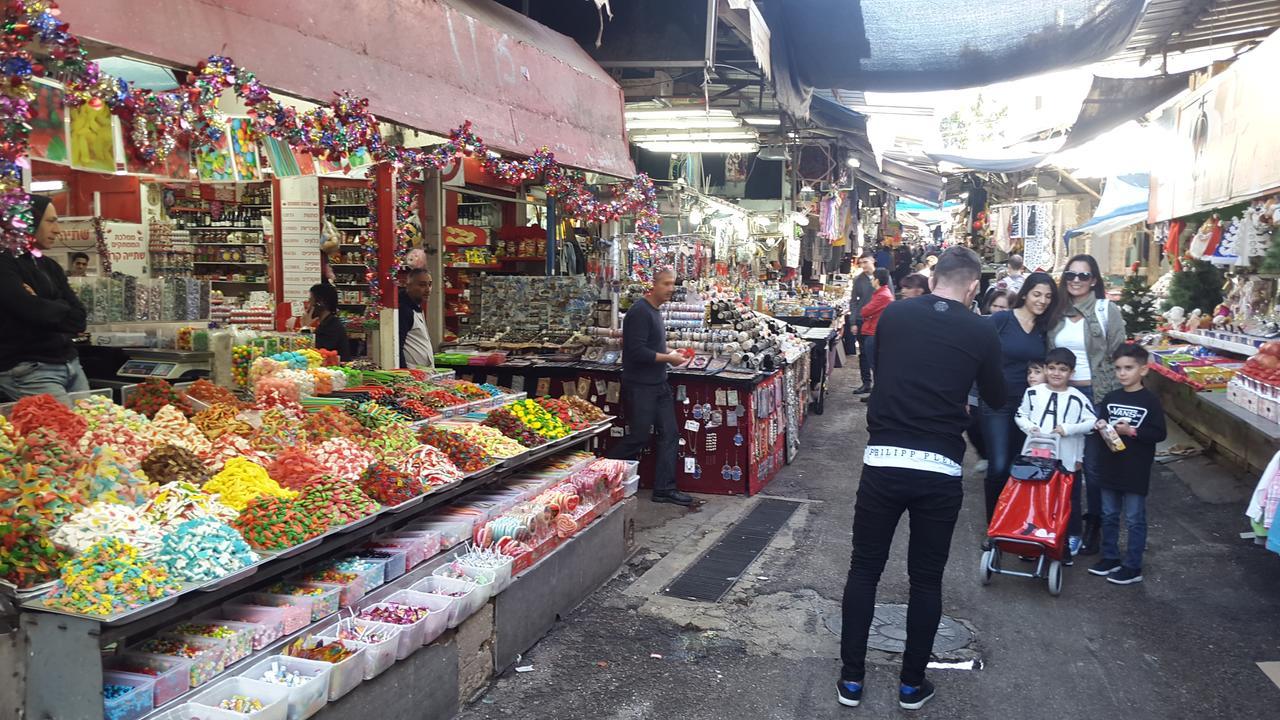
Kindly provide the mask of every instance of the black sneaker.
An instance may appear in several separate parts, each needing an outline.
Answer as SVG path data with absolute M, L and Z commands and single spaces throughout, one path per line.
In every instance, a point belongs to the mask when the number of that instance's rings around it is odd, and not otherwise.
M 840 680 L 837 685 L 838 693 L 838 702 L 842 705 L 850 707 L 857 707 L 861 702 L 863 691 L 863 686 L 861 682 L 850 681 L 846 680 Z
M 1109 576 L 1122 568 L 1122 564 L 1119 560 L 1107 559 L 1102 559 L 1087 569 L 1089 573 L 1099 576 Z
M 665 503 L 689 506 L 693 504 L 694 500 L 691 496 L 677 490 L 672 492 L 662 493 L 655 492 L 652 496 L 652 501 L 656 503 Z
M 869 394 L 872 388 L 870 384 L 865 384 L 865 383 L 858 388 L 854 390 L 854 394 L 862 395 L 863 394 Z
M 919 686 L 912 686 L 904 684 L 900 684 L 899 701 L 900 707 L 909 710 L 917 710 L 923 707 L 935 694 L 934 685 L 925 678 Z
M 1106 578 L 1108 582 L 1120 585 L 1125 585 L 1138 583 L 1143 580 L 1141 569 L 1137 569 L 1126 567 L 1122 567 Z

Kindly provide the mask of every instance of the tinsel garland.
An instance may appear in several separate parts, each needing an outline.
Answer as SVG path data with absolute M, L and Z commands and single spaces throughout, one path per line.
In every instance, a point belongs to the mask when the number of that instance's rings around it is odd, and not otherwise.
M 581 173 L 560 166 L 547 148 L 538 148 L 531 157 L 515 160 L 503 159 L 472 132 L 470 120 L 450 133 L 445 143 L 429 148 L 407 148 L 385 142 L 366 100 L 341 91 L 327 105 L 301 112 L 275 99 L 253 73 L 216 54 L 201 62 L 176 90 L 160 92 L 139 88 L 101 72 L 60 17 L 60 12 L 53 0 L 7 0 L 3 12 L 3 44 L 0 48 L 0 71 L 5 81 L 0 89 L 0 247 L 17 251 L 31 250 L 31 201 L 21 184 L 22 170 L 28 163 L 33 76 L 53 77 L 64 82 L 67 104 L 105 104 L 129 129 L 127 139 L 130 152 L 145 165 L 164 160 L 177 147 L 219 142 L 227 125 L 217 103 L 224 91 L 231 90 L 246 104 L 256 138 L 266 135 L 289 144 L 292 148 L 336 163 L 364 149 L 376 163 L 389 163 L 403 175 L 413 176 L 425 170 L 440 170 L 460 155 L 477 157 L 486 171 L 513 185 L 542 179 L 547 195 L 557 200 L 563 213 L 585 222 L 608 222 L 634 213 L 637 234 L 651 240 L 660 234 L 655 188 L 645 173 L 612 186 L 610 199 L 597 199 Z M 50 55 L 48 65 L 38 64 L 27 50 L 34 42 Z M 378 281 L 375 269 L 370 288 Z

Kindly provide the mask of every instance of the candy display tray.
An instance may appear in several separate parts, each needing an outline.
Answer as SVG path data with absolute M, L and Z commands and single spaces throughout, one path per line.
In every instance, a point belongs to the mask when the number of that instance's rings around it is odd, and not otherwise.
M 383 511 L 394 514 L 406 511 L 422 503 L 427 496 L 427 493 L 423 493 L 397 505 L 391 506 L 384 506 Z
M 131 622 L 163 610 L 174 605 L 184 593 L 197 586 L 189 583 L 183 585 L 182 589 L 168 596 L 136 608 L 124 610 L 107 616 L 103 616 L 77 612 L 49 604 L 46 598 L 23 602 L 23 609 L 37 610 L 96 621 L 103 625 L 108 626 L 127 621 Z

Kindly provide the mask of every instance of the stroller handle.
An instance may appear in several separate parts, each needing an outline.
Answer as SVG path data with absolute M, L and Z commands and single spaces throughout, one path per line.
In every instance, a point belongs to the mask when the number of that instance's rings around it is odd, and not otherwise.
M 1028 436 L 1023 448 L 1023 454 L 1031 457 L 1058 458 L 1059 442 L 1059 436 L 1051 434 L 1043 435 Z

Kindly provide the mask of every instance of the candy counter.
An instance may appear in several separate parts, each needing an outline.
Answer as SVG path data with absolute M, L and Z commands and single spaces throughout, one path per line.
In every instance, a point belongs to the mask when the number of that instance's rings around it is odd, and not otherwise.
M 45 395 L 15 403 L 2 429 L 4 469 L 22 492 L 0 494 L 0 511 L 21 530 L 5 539 L 1 561 L 26 656 L 25 707 L 30 716 L 92 718 L 189 717 L 207 707 L 306 717 L 380 673 L 411 672 L 397 665 L 425 644 L 449 644 L 455 628 L 502 591 L 514 592 L 538 573 L 574 589 L 575 603 L 617 567 L 545 569 L 549 558 L 579 557 L 575 539 L 593 533 L 602 558 L 622 558 L 621 511 L 637 484 L 634 463 L 598 459 L 576 448 L 606 431 L 611 419 L 595 409 L 552 400 L 531 401 L 499 388 L 405 373 L 387 374 L 321 366 L 307 369 L 335 383 L 330 395 L 292 394 L 282 359 L 261 358 L 255 363 L 252 404 L 205 380 L 182 392 L 159 380 L 142 383 L 123 408 L 100 396 L 82 400 L 71 410 Z M 469 411 L 447 419 L 425 404 L 431 393 L 448 393 Z M 490 635 L 524 638 L 529 630 L 516 616 L 488 629 Z M 449 717 L 458 697 L 428 715 Z M 41 483 L 48 486 L 39 503 L 28 500 Z

